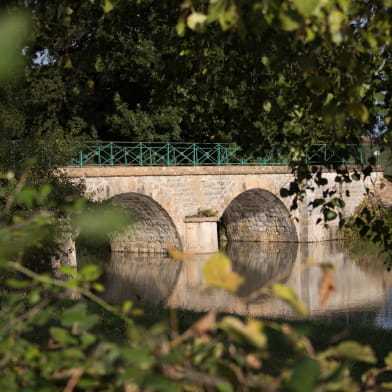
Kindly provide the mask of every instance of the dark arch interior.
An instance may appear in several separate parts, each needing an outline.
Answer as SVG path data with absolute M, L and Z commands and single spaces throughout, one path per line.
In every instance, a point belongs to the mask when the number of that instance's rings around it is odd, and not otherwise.
M 113 234 L 111 240 L 111 248 L 112 252 L 160 253 L 165 253 L 168 247 L 174 247 L 181 249 L 180 240 L 176 229 L 169 215 L 159 204 L 149 197 L 135 193 L 127 193 L 115 197 L 113 200 L 116 204 L 131 212 L 134 222 L 121 233 Z
M 259 189 L 252 189 L 242 193 L 233 200 L 223 213 L 221 220 L 226 230 L 227 239 L 230 241 L 253 242 L 297 242 L 298 239 L 295 227 L 290 217 L 290 213 L 281 201 L 274 195 L 267 191 Z

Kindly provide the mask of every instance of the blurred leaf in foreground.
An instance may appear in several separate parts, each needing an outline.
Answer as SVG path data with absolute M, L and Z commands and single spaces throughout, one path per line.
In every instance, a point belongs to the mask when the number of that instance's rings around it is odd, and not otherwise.
M 174 247 L 169 247 L 168 246 L 167 251 L 170 257 L 174 260 L 185 261 L 194 255 L 191 253 L 185 253 L 178 250 Z
M 30 27 L 30 21 L 27 14 L 19 12 L 11 14 L 4 14 L 0 15 L 0 83 L 15 76 L 18 70 L 23 64 L 23 44 L 27 37 Z
M 76 229 L 80 229 L 80 234 L 87 243 L 98 244 L 106 242 L 108 235 L 115 232 L 122 232 L 126 227 L 132 223 L 132 219 L 130 215 L 125 212 L 122 208 L 113 206 L 97 205 L 82 213 L 74 217 L 73 223 Z
M 236 318 L 231 316 L 226 316 L 219 324 L 219 328 L 223 329 L 230 337 L 241 344 L 249 344 L 258 348 L 265 348 L 267 343 L 267 337 L 263 331 L 263 323 L 260 321 L 251 319 L 245 324 L 240 320 Z
M 203 275 L 206 280 L 208 285 L 219 287 L 225 289 L 229 291 L 236 291 L 243 282 L 243 278 L 232 270 L 231 260 L 222 252 L 216 252 L 208 259 L 203 268 Z
M 293 289 L 286 285 L 277 283 L 272 286 L 273 294 L 277 297 L 283 300 L 289 304 L 302 316 L 308 316 L 308 310 L 306 304 L 299 300 L 296 294 Z
M 336 346 L 331 347 L 321 354 L 321 357 L 332 357 L 336 359 L 345 359 L 364 362 L 373 364 L 377 362 L 373 349 L 369 346 L 362 345 L 357 342 L 353 341 L 345 341 Z

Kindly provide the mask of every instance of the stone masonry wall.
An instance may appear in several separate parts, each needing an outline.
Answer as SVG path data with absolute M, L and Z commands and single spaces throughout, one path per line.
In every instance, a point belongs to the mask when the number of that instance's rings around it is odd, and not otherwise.
M 229 241 L 266 242 L 297 242 L 298 238 L 294 224 L 290 218 L 290 214 L 282 202 L 274 195 L 264 190 L 256 189 L 252 189 L 242 193 L 233 200 L 227 208 L 222 216 L 222 220 L 226 228 L 227 236 Z
M 171 234 L 170 241 L 186 250 L 185 217 L 196 214 L 199 209 L 214 209 L 220 219 L 223 215 L 227 225 L 232 224 L 230 216 L 233 220 L 239 209 L 233 209 L 231 203 L 238 197 L 234 204 L 245 203 L 241 208 L 250 212 L 258 212 L 258 218 L 249 216 L 247 232 L 253 231 L 252 240 L 260 240 L 263 236 L 262 232 L 269 231 L 262 224 L 264 218 L 267 226 L 270 219 L 276 218 L 276 223 L 269 227 L 275 228 L 282 227 L 286 229 L 274 231 L 289 238 L 294 238 L 294 228 L 299 242 L 323 241 L 338 238 L 338 222 L 332 222 L 327 229 L 316 223 L 321 216 L 320 208 L 313 209 L 309 204 L 314 199 L 322 196 L 322 192 L 329 186 L 347 201 L 342 213 L 346 216 L 350 216 L 363 198 L 367 188 L 372 188 L 377 179 L 383 176 L 381 172 L 375 172 L 365 182 L 359 181 L 342 186 L 334 182 L 336 174 L 327 172 L 325 176 L 330 183 L 327 187 L 319 188 L 315 187 L 315 192 L 307 191 L 305 199 L 296 210 L 290 212 L 291 198 L 280 198 L 280 188 L 289 186 L 294 177 L 289 167 L 226 166 L 228 167 L 89 167 L 81 168 L 71 167 L 63 170 L 70 177 L 85 179 L 87 192 L 97 200 L 117 198 L 121 195 L 133 193 L 143 195 L 157 203 L 167 214 L 162 213 L 159 219 L 148 224 L 142 223 L 143 227 L 152 226 L 166 227 L 163 231 L 177 232 L 178 240 Z M 149 209 L 150 205 L 139 208 L 140 212 Z M 277 233 L 268 240 L 278 240 Z M 232 234 L 242 231 L 233 227 Z M 271 195 L 270 203 L 266 201 L 266 195 Z M 345 196 L 346 189 L 350 192 L 350 197 Z M 150 219 L 145 215 L 140 215 L 141 219 Z M 167 221 L 166 226 L 159 222 Z M 252 222 L 256 226 L 251 230 Z M 248 190 L 256 190 L 245 194 Z

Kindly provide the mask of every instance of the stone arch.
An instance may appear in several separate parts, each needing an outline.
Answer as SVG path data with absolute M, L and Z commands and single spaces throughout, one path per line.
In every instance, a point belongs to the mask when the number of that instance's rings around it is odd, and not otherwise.
M 265 242 L 298 242 L 298 238 L 297 231 L 287 208 L 277 196 L 270 192 L 264 189 L 254 188 L 245 191 L 236 196 L 225 209 L 221 217 L 221 219 L 226 229 L 227 237 L 229 241 Z
M 157 202 L 150 197 L 142 194 L 132 192 L 128 192 L 117 195 L 112 198 L 115 204 L 131 212 L 134 222 L 121 233 L 116 233 L 112 235 L 111 242 L 111 248 L 112 252 L 160 253 L 165 253 L 168 247 L 175 247 L 182 250 L 181 240 L 176 227 L 167 211 Z

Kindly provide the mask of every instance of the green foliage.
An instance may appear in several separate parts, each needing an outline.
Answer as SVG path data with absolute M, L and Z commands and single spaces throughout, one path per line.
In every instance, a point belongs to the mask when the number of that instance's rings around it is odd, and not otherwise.
M 25 49 L 24 56 L 28 63 L 24 80 L 3 87 L 0 111 L 0 122 L 7 131 L 7 139 L 39 140 L 55 144 L 75 137 L 130 140 L 234 141 L 257 156 L 277 145 L 286 153 L 301 157 L 306 146 L 313 143 L 326 142 L 343 157 L 350 155 L 345 144 L 358 141 L 359 137 L 376 126 L 385 128 L 391 118 L 389 93 L 390 70 L 388 66 L 390 33 L 390 4 L 377 2 L 309 1 L 184 1 L 179 12 L 181 1 L 172 0 L 118 1 L 54 1 L 25 1 L 20 5 L 33 14 L 32 27 L 34 38 Z
M 20 71 L 23 65 L 22 50 L 24 42 L 28 35 L 30 21 L 27 14 L 20 12 L 13 12 L 12 14 L 6 15 L 0 15 L 0 53 L 2 53 L 0 61 L 0 82 L 7 80 L 12 76 L 14 77 L 21 72 Z
M 375 198 L 369 197 L 360 205 L 356 212 L 343 229 L 341 233 L 341 240 L 344 247 L 353 257 L 356 260 L 362 262 L 363 256 L 373 249 L 378 256 L 373 260 L 376 264 L 382 261 L 390 269 L 392 262 L 392 211 L 383 207 L 377 203 Z M 365 239 L 371 243 L 364 246 L 359 243 Z
M 103 289 L 96 280 L 100 275 L 100 269 L 93 265 L 87 265 L 78 271 L 68 266 L 60 267 L 67 279 L 57 280 L 50 275 L 33 272 L 20 262 L 20 255 L 27 251 L 26 246 L 42 237 L 49 222 L 40 220 L 46 206 L 42 203 L 39 212 L 17 221 L 4 219 L 3 233 L 13 238 L 23 235 L 24 243 L 14 242 L 14 253 L 1 254 L 0 263 L 2 274 L 13 274 L 2 285 L 0 293 L 0 389 L 9 391 L 30 390 L 110 391 L 121 390 L 156 391 L 209 390 L 223 391 L 248 390 L 294 391 L 369 390 L 378 384 L 390 382 L 387 375 L 392 369 L 391 353 L 379 364 L 372 349 L 353 341 L 345 341 L 317 351 L 301 332 L 284 323 L 249 319 L 243 321 L 231 316 L 216 320 L 214 312 L 210 312 L 177 336 L 166 323 L 138 325 L 136 315 L 140 312 L 129 301 L 122 306 L 111 306 L 94 293 Z M 207 278 L 212 272 L 214 285 L 231 284 L 239 278 L 230 271 L 230 262 L 226 256 L 218 254 L 213 256 L 205 273 Z M 23 193 L 25 186 L 17 182 L 15 187 L 10 186 L 7 206 L 12 204 L 20 193 L 22 202 L 29 205 L 49 191 L 43 188 Z M 297 307 L 295 295 L 283 285 L 277 284 L 267 288 Z M 362 378 L 355 378 L 351 375 L 352 363 L 363 362 L 376 367 L 366 368 Z M 113 328 L 108 331 L 102 328 L 108 318 L 122 327 L 122 338 L 113 335 Z M 88 212 L 85 230 L 89 230 L 91 217 Z

